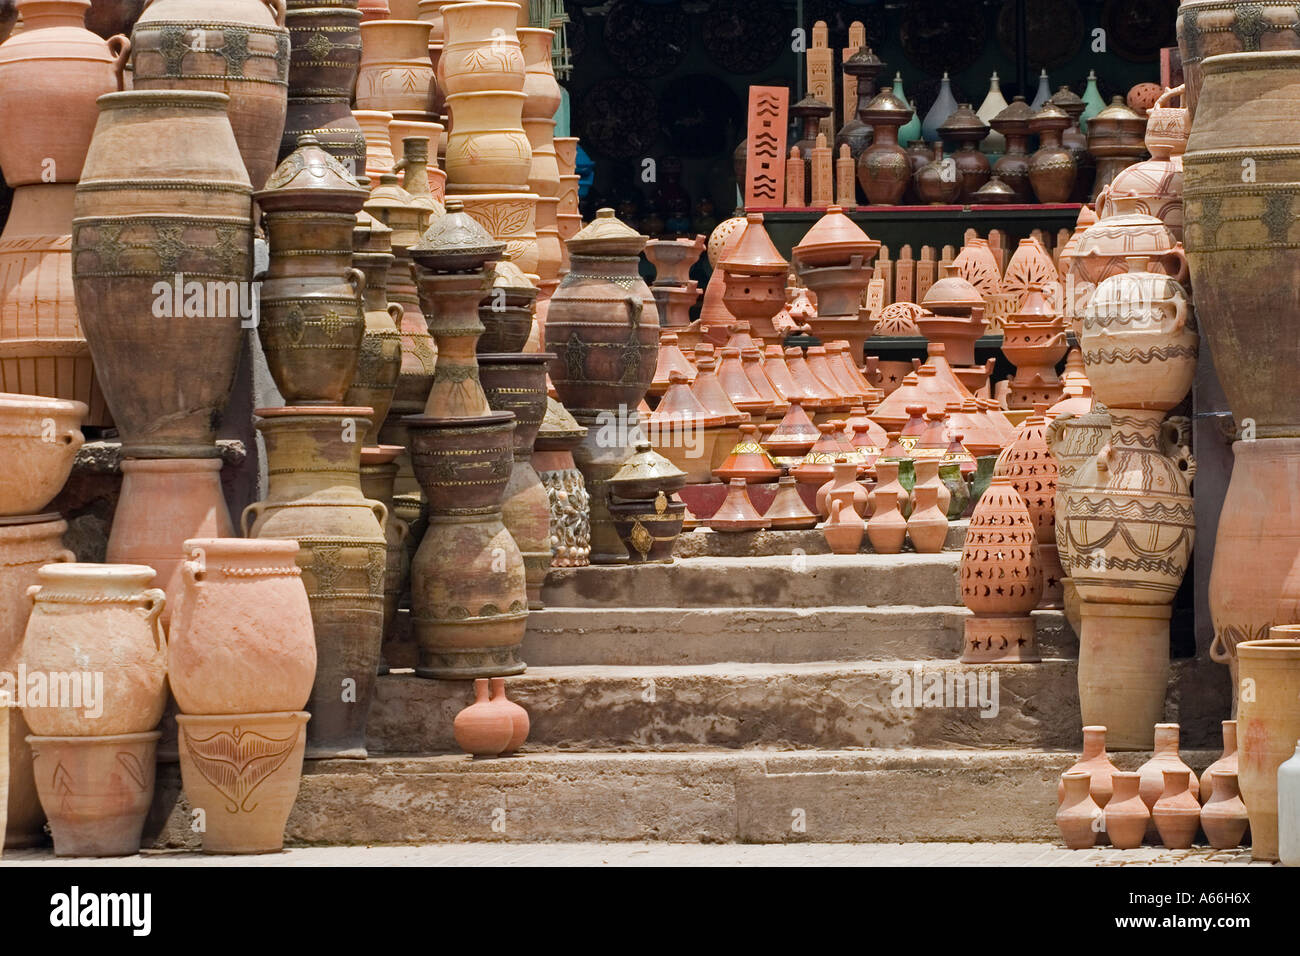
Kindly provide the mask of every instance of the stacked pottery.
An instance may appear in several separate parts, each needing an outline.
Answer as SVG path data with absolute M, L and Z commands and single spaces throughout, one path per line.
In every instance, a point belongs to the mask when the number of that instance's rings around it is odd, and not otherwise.
M 1100 201 L 1101 190 L 1107 188 L 1118 173 L 1142 158 L 1146 151 L 1144 137 L 1147 124 L 1146 118 L 1129 107 L 1121 96 L 1115 95 L 1109 105 L 1087 121 L 1088 150 L 1098 161 L 1092 196 Z
M 690 324 L 689 312 L 701 294 L 697 281 L 689 278 L 689 272 L 704 248 L 705 236 L 697 235 L 693 239 L 651 240 L 646 245 L 645 256 L 657 272 L 650 288 L 660 313 L 662 324 L 667 327 L 683 327 Z
M 299 135 L 314 134 L 325 149 L 351 169 L 360 172 L 366 165 L 366 141 L 351 111 L 351 103 L 362 55 L 361 16 L 356 0 L 287 0 L 285 22 L 290 38 L 287 105 L 279 157 L 286 157 L 296 149 Z
M 1116 214 L 1143 213 L 1160 219 L 1180 243 L 1183 239 L 1183 153 L 1186 147 L 1190 123 L 1187 109 L 1165 106 L 1165 100 L 1182 92 L 1183 87 L 1164 91 L 1157 105 L 1148 110 L 1145 141 L 1152 158 L 1133 164 L 1116 174 L 1109 187 L 1108 197 L 1111 208 Z
M 0 238 L 0 391 L 28 392 L 85 403 L 89 409 L 88 425 L 112 425 L 78 315 L 72 281 L 71 239 L 75 185 L 80 178 L 96 120 L 96 97 L 120 89 L 130 43 L 120 34 L 105 42 L 82 25 L 90 4 L 85 0 L 22 0 L 23 29 L 6 42 L 0 53 L 0 158 L 4 182 L 13 189 L 12 204 Z
M 1061 143 L 1071 153 L 1076 165 L 1076 175 L 1070 198 L 1071 202 L 1084 202 L 1091 193 L 1096 170 L 1096 162 L 1087 147 L 1087 139 L 1080 127 L 1080 119 L 1088 104 L 1064 84 L 1050 99 L 1051 103 L 1065 112 L 1069 118 L 1069 125 L 1061 132 Z
M 529 610 L 525 563 L 518 544 L 504 523 L 503 502 L 520 457 L 532 446 L 532 433 L 516 446 L 517 410 L 540 422 L 541 366 L 528 367 L 528 398 L 522 404 L 498 391 L 499 402 L 516 410 L 493 411 L 480 380 L 475 344 L 483 328 L 477 312 L 491 281 L 490 263 L 500 257 L 504 248 L 461 208 L 459 200 L 449 197 L 446 214 L 411 249 L 423 311 L 434 319 L 432 329 L 440 345 L 433 387 L 423 414 L 402 418 L 409 433 L 416 476 L 429 502 L 428 528 L 412 563 L 412 622 L 419 647 L 418 676 L 461 680 L 521 673 L 526 665 L 517 657 Z M 541 523 L 539 486 L 526 487 L 526 473 L 515 491 L 524 495 L 514 519 L 532 526 Z M 541 540 L 532 543 L 541 552 Z
M 817 315 L 811 324 L 812 334 L 824 341 L 847 339 L 855 366 L 863 358 L 863 346 L 870 331 L 870 322 L 861 318 L 860 301 L 872 274 L 871 262 L 879 251 L 880 243 L 872 239 L 836 206 L 832 204 L 792 251 L 794 265 L 801 282 L 817 296 Z
M 1126 274 L 1105 279 L 1097 288 L 1083 316 L 1083 359 L 1098 399 L 1109 407 L 1112 422 L 1109 444 L 1078 470 L 1064 499 L 1065 547 L 1063 563 L 1082 601 L 1079 678 L 1083 721 L 1108 726 L 1115 749 L 1144 749 L 1151 743 L 1150 728 L 1162 718 L 1169 663 L 1168 626 L 1172 601 L 1190 561 L 1194 532 L 1194 517 L 1189 484 L 1196 468 L 1189 452 L 1165 426 L 1164 416 L 1182 400 L 1190 387 L 1195 368 L 1198 338 L 1183 289 L 1170 277 L 1147 271 L 1145 258 L 1132 257 Z
M 781 338 L 771 321 L 783 302 L 789 265 L 777 250 L 766 230 L 761 213 L 749 213 L 742 227 L 724 248 L 714 273 L 723 277 L 722 304 L 728 316 L 718 324 L 732 326 L 738 318 L 747 321 L 754 336 L 766 343 L 778 344 Z M 715 280 L 710 279 L 709 291 L 713 290 Z
M 203 815 L 202 848 L 210 853 L 260 853 L 282 849 L 285 824 L 295 801 L 305 752 L 308 714 L 302 710 L 312 690 L 317 661 L 310 605 L 295 558 L 300 548 L 295 541 L 200 538 L 185 542 L 188 557 L 183 566 L 184 583 L 173 613 L 167 675 L 181 712 L 178 718 L 182 782 L 191 810 Z
M 557 286 L 563 258 L 558 220 L 561 184 L 559 164 L 554 143 L 555 115 L 561 104 L 563 94 L 553 72 L 551 59 L 554 31 L 535 27 L 518 27 L 517 32 L 525 63 L 524 101 L 522 123 L 531 148 L 531 161 L 528 179 L 529 190 L 538 195 L 535 226 L 538 246 L 539 305 L 537 322 L 544 327 L 548 301 Z
M 1058 553 L 1055 525 L 1058 466 L 1048 447 L 1046 436 L 1048 424 L 1046 418 L 1047 404 L 1037 403 L 1031 414 L 1020 426 L 1013 441 L 1006 448 L 998 459 L 995 475 L 1008 475 L 1025 501 L 1037 533 L 1037 557 L 1043 579 L 1043 592 L 1039 607 L 1056 609 L 1063 606 L 1062 583 L 1063 571 Z
M 49 821 L 57 856 L 119 856 L 137 853 L 154 788 L 155 752 L 166 695 L 167 646 L 160 618 L 166 598 L 160 589 L 147 587 L 155 576 L 152 568 L 134 565 L 61 563 L 43 566 L 38 573 L 39 583 L 28 588 L 32 609 L 24 637 L 21 663 L 29 673 L 70 674 L 69 693 L 47 701 L 47 706 L 27 706 L 23 714 L 33 734 L 26 739 L 31 747 L 36 790 Z
M 835 136 L 834 145 L 837 155 L 842 145 L 849 145 L 851 158 L 857 163 L 863 151 L 880 137 L 874 131 L 872 121 L 862 115 L 877 94 L 877 79 L 886 66 L 869 47 L 860 47 L 845 61 L 842 70 L 845 76 L 846 92 L 849 88 L 848 77 L 852 77 L 855 85 L 856 103 Z M 903 125 L 912 114 L 909 107 L 908 114 L 898 125 Z
M 589 499 L 582 474 L 573 459 L 573 449 L 582 442 L 587 433 L 557 400 L 548 397 L 546 413 L 534 444 L 533 464 L 546 491 L 550 510 L 550 545 L 553 565 L 557 567 L 578 567 L 588 565 L 590 549 Z
M 1007 407 L 1012 409 L 1031 408 L 1038 403 L 1054 404 L 1063 397 L 1064 387 L 1055 367 L 1066 354 L 1068 347 L 1063 314 L 1044 297 L 1042 285 L 1031 285 L 1029 292 L 1016 311 L 1003 321 L 1003 353 L 1016 367 L 1007 398 Z
M 395 513 L 395 484 L 399 469 L 397 458 L 406 450 L 399 446 L 381 445 L 367 445 L 362 451 L 359 475 L 362 492 L 368 500 L 380 502 L 388 510 L 388 519 L 385 524 L 386 558 L 384 582 L 383 642 L 386 646 L 397 642 L 396 618 L 399 602 L 404 591 L 409 588 L 410 560 L 407 544 L 411 531 L 409 523 Z M 388 673 L 389 662 L 386 653 L 380 660 L 379 671 L 381 675 Z
M 687 474 L 653 450 L 648 440 L 637 443 L 635 452 L 608 481 L 610 500 L 608 505 L 615 527 L 627 550 L 631 563 L 671 563 L 674 546 L 681 529 L 686 510 L 684 503 L 669 498 L 686 483 Z
M 659 321 L 654 299 L 639 273 L 640 254 L 647 240 L 616 218 L 612 209 L 600 209 L 596 219 L 566 242 L 573 266 L 551 298 L 545 330 L 545 350 L 556 355 L 550 365 L 550 377 L 559 399 L 588 432 L 581 446 L 574 449 L 574 457 L 584 476 L 591 507 L 591 561 L 595 563 L 623 563 L 627 555 L 609 516 L 605 483 L 623 464 L 643 436 L 638 409 L 652 381 L 658 352 Z M 662 442 L 654 441 L 656 449 L 672 459 Z

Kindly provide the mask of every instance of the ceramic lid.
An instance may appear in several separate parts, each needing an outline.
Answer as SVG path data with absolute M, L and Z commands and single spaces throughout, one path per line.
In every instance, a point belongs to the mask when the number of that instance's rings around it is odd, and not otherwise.
M 1030 118 L 1029 126 L 1032 131 L 1055 129 L 1054 128 L 1064 129 L 1070 125 L 1071 121 L 1070 116 L 1063 109 L 1049 101 Z
M 868 77 L 873 79 L 886 69 L 886 65 L 874 52 L 870 47 L 860 47 L 848 60 L 844 61 L 842 69 L 844 74 L 856 77 Z
M 746 275 L 782 275 L 786 273 L 789 265 L 773 244 L 763 224 L 764 220 L 762 213 L 749 213 L 746 217 L 746 225 L 738 241 L 727 253 L 719 264 L 726 272 L 734 272 Z
M 448 199 L 446 207 L 446 214 L 431 225 L 418 242 L 409 249 L 411 258 L 426 268 L 436 271 L 461 271 L 472 272 L 481 269 L 488 261 L 497 259 L 504 253 L 505 244 L 496 240 L 475 219 L 465 212 L 463 202 L 457 199 Z
M 811 95 L 798 101 L 789 108 L 790 115 L 803 118 L 809 118 L 814 117 L 818 118 L 830 116 L 833 111 L 831 106 Z
M 972 198 L 975 203 L 994 204 L 1017 202 L 1017 197 L 1015 191 L 996 175 L 990 178 L 987 182 L 972 194 Z
M 356 213 L 368 197 L 368 193 L 342 164 L 323 148 L 316 136 L 308 134 L 299 137 L 297 148 L 276 168 L 267 181 L 265 188 L 252 194 L 264 212 L 289 211 L 332 211 Z
M 565 242 L 570 254 L 625 256 L 638 256 L 643 250 L 648 239 L 617 218 L 613 208 L 600 208 L 595 219 Z
M 870 125 L 885 125 L 902 126 L 911 120 L 914 114 L 912 108 L 894 93 L 892 88 L 887 87 L 874 97 L 860 113 L 861 118 Z
M 721 414 L 711 414 L 695 395 L 685 375 L 681 371 L 674 370 L 669 374 L 670 384 L 659 404 L 648 418 L 648 425 L 657 428 L 679 425 L 695 427 L 709 427 L 722 425 L 727 422 Z
M 608 479 L 608 483 L 619 497 L 636 499 L 653 498 L 658 492 L 671 493 L 685 484 L 687 474 L 653 449 L 649 441 L 641 440 L 636 443 L 635 451 L 615 474 Z
M 975 142 L 985 137 L 989 131 L 989 126 L 983 122 L 969 103 L 963 103 L 936 129 L 941 137 L 961 142 Z
M 953 274 L 939 279 L 927 291 L 922 303 L 928 310 L 971 308 L 985 304 L 983 298 L 975 287 L 961 276 Z
M 801 241 L 793 247 L 792 254 L 797 261 L 813 251 L 841 253 L 845 262 L 854 255 L 873 258 L 880 246 L 879 242 L 873 240 L 836 205 L 831 205 L 806 233 Z
M 419 241 L 423 211 L 415 203 L 411 194 L 401 187 L 396 174 L 386 173 L 380 175 L 380 184 L 372 190 L 370 196 L 364 203 L 364 208 L 381 221 L 389 225 L 393 232 L 391 239 L 393 247 L 405 249 Z
M 1084 101 L 1072 91 L 1068 85 L 1062 85 L 1054 95 L 1048 101 L 1064 111 L 1073 121 L 1077 121 L 1086 108 Z
M 1141 135 L 1145 134 L 1147 122 L 1146 118 L 1128 106 L 1123 97 L 1117 94 L 1113 98 L 1111 103 L 1087 121 L 1090 134 L 1098 122 L 1104 127 L 1109 126 L 1115 126 L 1124 131 L 1135 132 Z
M 1028 124 L 1034 112 L 1023 96 L 1015 96 L 1010 104 L 1002 110 L 990 121 L 990 125 L 999 132 L 1005 134 L 1022 135 L 1028 133 Z
M 562 404 L 558 400 L 548 397 L 546 413 L 539 430 L 539 439 L 562 440 L 566 439 L 581 440 L 587 434 L 587 428 L 579 424 Z

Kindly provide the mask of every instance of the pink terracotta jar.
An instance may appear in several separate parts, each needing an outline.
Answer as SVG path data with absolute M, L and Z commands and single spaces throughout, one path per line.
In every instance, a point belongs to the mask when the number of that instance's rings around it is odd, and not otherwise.
M 475 756 L 498 756 L 509 746 L 515 735 L 513 716 L 489 700 L 489 679 L 481 678 L 474 681 L 475 701 L 456 715 L 453 726 L 455 740 L 462 750 Z
M 508 698 L 506 688 L 506 682 L 504 677 L 489 678 L 490 704 L 509 717 L 513 728 L 510 740 L 502 754 L 507 755 L 515 753 L 527 739 L 530 728 L 530 720 L 527 711 L 521 706 Z
M 59 494 L 71 472 L 76 455 L 84 440 L 80 427 L 88 408 L 80 402 L 0 392 L 0 517 L 36 515 Z
M 444 39 L 443 51 L 438 64 L 438 80 L 446 94 L 486 91 L 503 91 L 522 92 L 525 87 L 525 60 L 517 33 L 519 7 L 516 3 L 496 2 L 473 2 L 442 7 Z

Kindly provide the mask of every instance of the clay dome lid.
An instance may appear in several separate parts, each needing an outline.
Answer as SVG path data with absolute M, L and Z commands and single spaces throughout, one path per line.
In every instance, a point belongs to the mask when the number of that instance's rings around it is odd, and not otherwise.
M 977 142 L 985 137 L 989 131 L 989 126 L 977 115 L 970 103 L 962 103 L 937 129 L 939 136 L 959 142 Z
M 687 475 L 669 460 L 654 450 L 649 441 L 641 440 L 636 443 L 634 452 L 608 481 L 614 493 L 621 498 L 637 500 L 653 499 L 660 492 L 671 494 L 686 484 Z
M 996 130 L 1004 135 L 1008 133 L 1022 135 L 1028 133 L 1028 123 L 1035 113 L 1023 96 L 1014 96 L 1013 101 L 990 120 L 990 125 Z
M 886 65 L 874 52 L 870 47 L 860 47 L 848 60 L 844 61 L 842 69 L 844 74 L 856 77 L 867 77 L 874 78 L 886 69 Z
M 913 109 L 893 92 L 892 87 L 886 87 L 877 94 L 860 113 L 863 120 L 870 125 L 889 125 L 902 127 L 910 121 L 914 113 Z
M 415 203 L 411 194 L 401 187 L 397 175 L 392 173 L 380 174 L 380 183 L 371 192 L 363 207 L 377 219 L 386 224 L 393 230 L 391 240 L 393 247 L 405 250 L 420 240 L 420 228 L 423 212 Z
M 1086 105 L 1082 99 L 1072 91 L 1068 85 L 1061 85 L 1056 93 L 1050 97 L 1049 102 L 1060 108 L 1070 117 L 1072 122 L 1077 120 L 1086 109 Z
M 599 208 L 595 219 L 565 242 L 570 254 L 587 255 L 639 256 L 649 239 L 617 218 L 613 208 Z
M 648 425 L 656 429 L 674 426 L 705 427 L 721 426 L 727 422 L 722 415 L 710 413 L 695 395 L 684 373 L 674 370 L 669 374 L 670 384 L 659 404 L 647 419 Z
M 1049 100 L 1041 109 L 1034 113 L 1029 122 L 1029 128 L 1033 131 L 1057 129 L 1064 129 L 1071 125 L 1071 118 L 1064 110 Z
M 718 224 L 711 233 L 707 242 L 706 249 L 708 261 L 712 268 L 718 268 L 718 260 L 728 242 L 733 236 L 737 237 L 746 225 L 747 219 L 742 215 L 727 219 Z
M 934 283 L 927 292 L 921 304 L 933 313 L 941 309 L 955 310 L 972 308 L 984 305 L 984 299 L 973 285 L 959 275 L 951 272 L 951 267 L 948 267 L 950 273 Z
M 1116 94 L 1110 103 L 1088 121 L 1089 132 L 1093 129 L 1094 124 L 1100 123 L 1102 127 L 1115 126 L 1123 130 L 1144 134 L 1147 122 L 1146 118 L 1128 106 L 1123 97 Z
M 506 245 L 496 240 L 474 218 L 464 211 L 463 201 L 454 198 L 447 201 L 446 214 L 431 225 L 419 241 L 409 249 L 410 257 L 425 268 L 440 272 L 471 272 L 481 269 L 488 261 L 501 258 Z
M 815 117 L 819 118 L 830 116 L 833 111 L 831 106 L 813 96 L 809 95 L 790 106 L 789 113 L 797 117 L 806 118 Z
M 536 283 L 513 262 L 508 253 L 503 253 L 502 257 L 494 264 L 491 283 L 492 287 L 515 291 L 529 290 L 537 292 Z
M 276 167 L 263 189 L 252 193 L 264 212 L 289 211 L 332 211 L 356 213 L 367 199 L 368 193 L 342 164 L 323 148 L 314 134 L 299 135 L 297 148 Z
M 746 275 L 766 276 L 783 275 L 788 271 L 789 265 L 773 244 L 763 224 L 763 214 L 751 212 L 746 215 L 746 224 L 738 242 L 734 245 L 719 264 L 725 272 Z
M 1019 306 L 1009 317 L 1009 321 L 1016 324 L 1035 323 L 1039 324 L 1052 323 L 1063 319 L 1062 313 L 1054 307 L 1051 301 L 1044 293 L 1044 286 L 1039 283 L 1030 283 Z
M 587 428 L 579 424 L 558 399 L 548 397 L 546 413 L 539 430 L 539 439 L 580 441 L 587 434 Z
M 817 266 L 848 264 L 854 255 L 861 255 L 865 262 L 870 262 L 879 251 L 880 243 L 872 239 L 836 205 L 830 205 L 792 250 L 792 255 L 796 262 Z
M 972 201 L 977 204 L 1000 204 L 1013 203 L 1018 201 L 1015 191 L 995 174 L 982 186 L 972 194 Z

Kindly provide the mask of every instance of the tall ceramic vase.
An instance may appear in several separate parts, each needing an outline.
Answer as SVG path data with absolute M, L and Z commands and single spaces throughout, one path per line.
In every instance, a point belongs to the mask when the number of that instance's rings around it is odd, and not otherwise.
M 132 35 L 132 87 L 137 90 L 209 90 L 230 95 L 228 114 L 253 189 L 262 189 L 275 166 L 286 117 L 291 38 L 285 26 L 286 0 L 151 0 L 137 22 Z
M 242 341 L 245 292 L 251 295 L 251 188 L 226 112 L 229 97 L 218 92 L 132 91 L 100 97 L 100 116 L 77 191 L 73 236 L 73 277 L 80 317 L 127 457 L 160 458 L 216 457 L 215 432 L 230 394 Z
M 1242 798 L 1249 814 L 1253 859 L 1276 860 L 1278 856 L 1278 768 L 1294 751 L 1300 734 L 1300 630 L 1296 626 L 1273 627 L 1267 640 L 1244 642 L 1237 646 L 1239 676 L 1237 725 L 1239 745 L 1238 758 L 1238 775 Z M 1207 72 L 1206 95 L 1201 99 L 1201 110 L 1211 110 L 1209 79 L 1213 65 L 1211 60 Z
M 313 716 L 308 731 L 307 756 L 366 758 L 365 732 L 379 660 L 383 623 L 384 579 L 387 556 L 385 505 L 364 497 L 359 478 L 362 438 L 370 424 L 368 408 L 315 406 L 257 410 L 257 426 L 266 443 L 270 479 L 266 498 L 247 507 L 241 521 L 245 536 L 298 542 L 297 561 L 311 606 L 317 653 L 316 676 L 307 708 Z
M 356 0 L 288 0 L 285 23 L 290 35 L 290 52 L 287 107 L 279 158 L 287 157 L 297 146 L 299 135 L 314 134 L 329 152 L 358 173 L 365 168 L 366 143 L 360 127 L 350 110 L 362 54 L 361 17 Z

